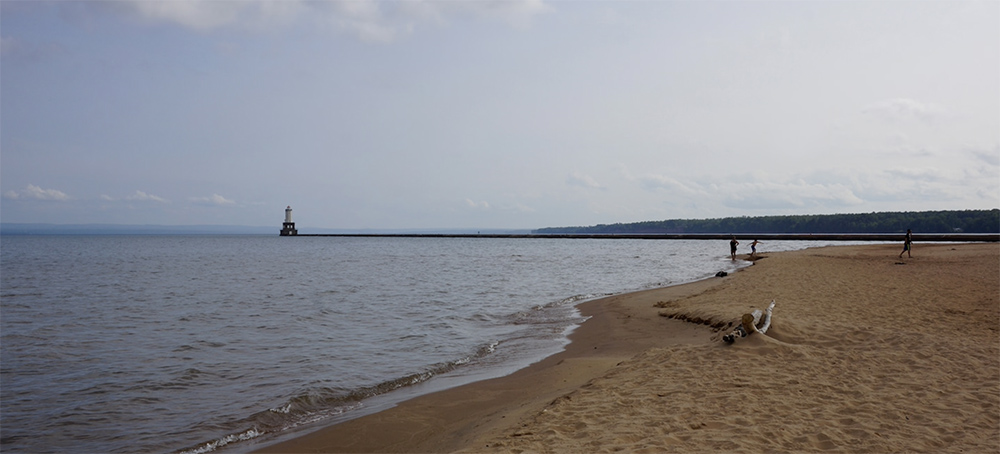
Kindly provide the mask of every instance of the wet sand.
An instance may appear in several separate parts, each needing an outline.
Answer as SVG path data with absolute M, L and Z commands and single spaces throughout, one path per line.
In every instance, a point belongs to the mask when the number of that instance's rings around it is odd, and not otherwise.
M 699 452 L 714 451 L 737 452 L 1000 452 L 1000 244 L 915 244 L 913 258 L 898 259 L 899 245 L 849 246 L 770 254 L 739 273 L 689 284 L 610 297 L 581 304 L 581 311 L 592 318 L 574 332 L 566 351 L 510 375 L 415 398 L 388 410 L 329 427 L 265 448 L 261 452 Z M 721 340 L 753 308 L 765 308 L 774 299 L 776 303 L 772 326 L 766 335 L 755 334 L 729 345 Z

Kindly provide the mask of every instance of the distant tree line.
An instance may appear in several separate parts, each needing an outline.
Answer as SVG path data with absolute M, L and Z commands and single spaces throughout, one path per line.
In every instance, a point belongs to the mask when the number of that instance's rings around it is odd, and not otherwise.
M 713 218 L 711 219 L 681 219 L 627 223 L 605 224 L 586 227 L 554 227 L 535 230 L 534 234 L 687 234 L 710 233 L 718 234 L 783 233 L 902 233 L 911 228 L 915 233 L 1000 233 L 1000 209 L 984 210 L 867 213 L 861 214 L 802 215 Z

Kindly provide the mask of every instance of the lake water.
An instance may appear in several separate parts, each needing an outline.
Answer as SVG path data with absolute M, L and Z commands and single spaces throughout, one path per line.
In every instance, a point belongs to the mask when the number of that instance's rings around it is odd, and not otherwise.
M 697 280 L 748 264 L 730 260 L 727 241 L 452 238 L 374 238 L 243 236 L 3 236 L 0 240 L 0 442 L 4 452 L 188 452 L 243 451 L 307 425 L 356 417 L 418 394 L 508 373 L 561 350 L 569 332 L 583 320 L 574 305 L 591 298 Z M 816 242 L 775 242 L 762 245 L 763 252 L 821 245 Z

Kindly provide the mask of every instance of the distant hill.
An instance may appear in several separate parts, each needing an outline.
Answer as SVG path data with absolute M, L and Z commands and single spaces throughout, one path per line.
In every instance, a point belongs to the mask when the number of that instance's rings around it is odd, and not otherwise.
M 801 233 L 903 233 L 910 228 L 916 233 L 1000 233 L 1000 209 L 982 210 L 866 213 L 862 214 L 803 215 L 716 218 L 712 219 L 682 219 L 628 223 L 604 224 L 586 227 L 556 227 L 539 229 L 531 232 L 537 234 L 704 234 Z

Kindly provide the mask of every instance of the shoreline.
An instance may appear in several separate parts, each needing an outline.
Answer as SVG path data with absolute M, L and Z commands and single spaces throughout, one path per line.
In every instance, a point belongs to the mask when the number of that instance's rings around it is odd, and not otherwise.
M 569 334 L 569 342 L 564 350 L 505 376 L 474 382 L 412 398 L 384 410 L 310 431 L 296 437 L 255 448 L 254 453 L 363 452 L 451 452 L 467 447 L 472 433 L 481 439 L 483 433 L 498 434 L 509 423 L 527 416 L 547 403 L 599 376 L 639 351 L 666 343 L 685 344 L 707 342 L 713 333 L 708 327 L 655 315 L 660 310 L 653 305 L 658 301 L 683 298 L 701 293 L 724 282 L 724 278 L 710 277 L 696 281 L 598 298 L 580 303 L 576 308 L 588 319 Z M 428 421 L 425 413 L 447 413 Z M 744 265 L 735 274 L 752 267 Z
M 765 254 L 766 259 L 729 276 L 602 298 L 577 306 L 589 319 L 573 332 L 566 350 L 507 376 L 468 384 L 407 400 L 398 406 L 259 448 L 258 452 L 580 452 L 603 450 L 670 452 L 801 450 L 882 451 L 997 451 L 1000 441 L 1000 244 L 918 244 L 914 258 L 897 259 L 898 244 L 829 247 Z M 773 299 L 777 301 L 771 331 L 726 345 L 719 340 L 750 308 L 762 308 Z

